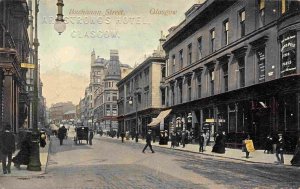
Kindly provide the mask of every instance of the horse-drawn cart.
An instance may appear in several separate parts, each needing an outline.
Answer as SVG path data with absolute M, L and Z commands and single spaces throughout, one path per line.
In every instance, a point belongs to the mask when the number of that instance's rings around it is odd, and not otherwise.
M 79 126 L 75 128 L 75 133 L 74 140 L 75 144 L 78 144 L 82 143 L 82 140 L 86 140 L 87 145 L 88 144 L 88 140 L 89 128 L 84 126 Z

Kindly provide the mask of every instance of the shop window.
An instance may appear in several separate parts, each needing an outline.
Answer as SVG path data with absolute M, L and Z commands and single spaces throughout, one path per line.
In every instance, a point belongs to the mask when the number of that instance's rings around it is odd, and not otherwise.
M 239 12 L 240 27 L 240 35 L 241 37 L 245 36 L 245 10 L 244 9 Z
M 228 122 L 229 126 L 228 130 L 229 134 L 231 132 L 236 132 L 236 109 L 235 104 L 231 104 L 228 106 L 229 118 L 229 124 Z

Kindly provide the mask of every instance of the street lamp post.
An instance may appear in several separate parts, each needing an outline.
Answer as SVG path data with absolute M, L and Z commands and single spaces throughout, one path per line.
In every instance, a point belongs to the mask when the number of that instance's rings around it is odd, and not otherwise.
M 137 101 L 137 100 L 139 93 L 137 92 L 134 93 L 135 99 L 135 116 L 136 120 L 135 129 L 136 134 L 135 141 L 138 142 L 138 133 L 139 135 L 138 130 L 138 111 L 137 104 L 138 106 Z M 133 99 L 134 98 L 130 97 L 129 102 L 130 106 L 131 105 L 133 104 Z
M 38 75 L 39 77 L 38 70 L 38 48 L 39 44 L 37 32 L 38 31 L 37 20 L 39 8 L 38 9 L 39 4 L 39 0 L 35 0 L 35 36 L 33 44 L 34 48 L 34 62 L 35 66 L 34 71 L 34 88 L 33 109 L 33 121 L 32 128 L 31 149 L 31 153 L 29 159 L 29 163 L 27 167 L 27 170 L 34 171 L 41 171 L 40 153 L 39 150 L 39 139 L 40 135 L 38 131 L 38 113 L 39 109 L 38 104 L 39 106 L 38 97 Z

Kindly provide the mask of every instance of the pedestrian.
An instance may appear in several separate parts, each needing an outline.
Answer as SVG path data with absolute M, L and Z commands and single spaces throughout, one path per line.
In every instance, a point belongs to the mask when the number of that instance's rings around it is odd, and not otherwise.
M 292 166 L 298 166 L 299 168 L 300 164 L 300 138 L 299 136 L 298 140 L 294 155 L 291 161 Z
M 186 132 L 185 130 L 182 131 L 181 140 L 182 144 L 182 148 L 185 148 Z
M 63 126 L 61 126 L 58 130 L 58 137 L 60 141 L 60 145 L 63 145 L 63 139 L 65 138 L 66 128 Z
M 171 135 L 171 148 L 174 148 L 176 144 L 176 136 L 175 132 L 172 132 Z
M 284 164 L 284 158 L 283 154 L 284 152 L 285 142 L 283 138 L 282 134 L 278 134 L 278 138 L 279 137 L 277 142 L 276 145 L 276 153 L 277 163 L 280 164 Z
M 204 147 L 205 137 L 204 133 L 201 133 L 199 139 L 199 152 L 204 152 Z
M 149 146 L 149 147 L 153 154 L 154 152 L 153 148 L 152 150 L 151 139 L 152 139 L 151 130 L 148 130 L 148 132 L 146 136 L 146 144 L 142 152 L 145 153 L 146 148 Z
M 224 154 L 225 152 L 225 134 L 223 133 L 218 133 L 217 135 L 216 133 L 215 145 L 213 147 L 212 152 Z
M 1 132 L 0 141 L 0 145 L 1 149 L 2 157 L 1 159 L 2 163 L 3 174 L 10 174 L 11 172 L 11 168 L 12 154 L 14 153 L 15 149 L 15 137 L 13 133 L 12 131 L 11 133 L 11 125 L 7 124 L 5 127 L 4 131 Z
M 250 137 L 250 135 L 246 135 L 248 136 L 244 139 L 246 140 L 243 140 L 243 144 L 242 151 L 246 153 L 246 158 L 249 158 L 250 152 L 254 152 L 255 151 L 254 147 L 253 142 Z
M 272 134 L 268 134 L 267 138 L 266 136 L 265 148 L 264 153 L 270 154 L 268 153 L 273 153 L 272 150 L 273 152 L 272 148 L 273 149 L 272 145 L 273 141 L 273 139 L 271 135 Z
M 92 141 L 94 134 L 94 133 L 92 129 L 89 131 L 89 145 L 92 145 Z
M 122 143 L 124 143 L 124 139 L 125 135 L 124 130 L 123 132 L 122 130 L 120 135 L 122 140 Z
M 24 131 L 24 132 L 21 139 L 20 140 L 20 149 L 16 156 L 12 159 L 12 161 L 17 169 L 20 169 L 20 166 L 23 165 L 27 165 L 29 164 L 29 160 L 31 149 L 31 132 L 27 131 Z
M 206 148 L 208 141 L 209 137 L 209 133 L 205 130 L 204 131 L 204 135 L 203 133 L 204 139 L 203 152 L 204 150 L 205 152 Z

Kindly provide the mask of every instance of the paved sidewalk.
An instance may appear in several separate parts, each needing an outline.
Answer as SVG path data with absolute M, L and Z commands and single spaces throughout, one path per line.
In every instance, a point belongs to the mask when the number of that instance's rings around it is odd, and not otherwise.
M 46 141 L 47 143 L 45 147 L 43 148 L 40 147 L 40 153 L 41 171 L 28 171 L 26 165 L 21 165 L 21 169 L 18 169 L 15 167 L 14 166 L 12 162 L 11 169 L 11 174 L 8 174 L 4 175 L 1 170 L 0 177 L 26 177 L 37 176 L 41 175 L 45 173 L 45 170 L 47 165 L 49 148 L 51 144 L 51 138 L 49 142 L 49 140 Z M 15 156 L 17 152 L 13 155 L 14 156 Z
M 174 149 L 170 148 L 171 146 L 171 142 L 168 143 L 168 145 L 159 145 L 158 141 L 154 143 L 152 141 L 152 146 L 163 148 L 167 148 L 171 150 L 176 150 L 197 153 L 210 156 L 221 157 L 230 159 L 239 160 L 252 163 L 277 164 L 275 163 L 277 159 L 275 154 L 267 154 L 262 150 L 256 150 L 255 152 L 251 153 L 248 159 L 246 158 L 246 154 L 239 149 L 226 148 L 226 150 L 225 154 L 220 154 L 211 152 L 212 150 L 212 146 L 206 146 L 206 148 L 204 152 L 203 153 L 199 153 L 199 145 L 197 144 L 186 144 L 184 149 L 182 146 L 176 147 Z M 290 161 L 292 160 L 293 155 L 289 154 L 284 154 L 284 161 L 285 161 L 284 165 L 291 165 Z M 131 142 L 135 143 L 135 140 L 131 140 L 131 137 L 129 141 L 124 139 L 124 144 Z M 139 139 L 139 143 L 144 144 L 146 143 L 145 140 Z M 119 140 L 120 140 L 121 143 L 121 138 L 117 139 L 116 137 L 112 139 Z M 110 138 L 112 137 L 107 137 Z

